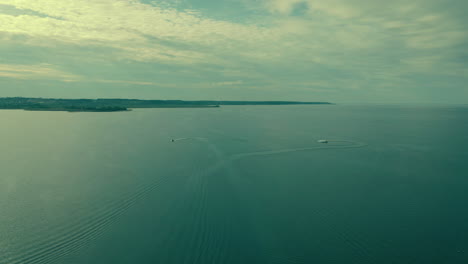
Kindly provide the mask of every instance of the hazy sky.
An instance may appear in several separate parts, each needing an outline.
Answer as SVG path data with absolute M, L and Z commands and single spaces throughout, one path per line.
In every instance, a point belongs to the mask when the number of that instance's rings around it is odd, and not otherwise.
M 0 0 L 0 96 L 61 97 L 120 97 L 162 99 L 283 100 L 299 100 L 345 102 L 415 102 L 468 103 L 468 0 L 204 0 L 142 1 L 132 0 Z

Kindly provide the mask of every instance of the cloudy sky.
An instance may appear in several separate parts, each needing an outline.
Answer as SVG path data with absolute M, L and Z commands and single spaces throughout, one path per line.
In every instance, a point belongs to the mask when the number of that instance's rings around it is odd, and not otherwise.
M 391 103 L 468 103 L 468 0 L 196 0 L 0 0 L 0 96 L 59 97 L 75 98 L 118 97 L 158 99 L 284 100 L 303 100 L 359 103 L 364 102 Z

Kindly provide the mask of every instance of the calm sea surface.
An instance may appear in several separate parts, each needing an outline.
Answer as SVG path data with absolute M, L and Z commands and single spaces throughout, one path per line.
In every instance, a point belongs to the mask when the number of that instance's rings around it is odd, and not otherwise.
M 87 113 L 0 111 L 0 264 L 35 263 L 95 264 L 120 263 L 202 264 L 247 263 L 354 263 L 385 264 L 468 263 L 468 107 L 442 106 L 235 106 L 216 109 L 152 109 L 113 113 Z M 320 139 L 329 139 L 329 144 L 316 143 Z

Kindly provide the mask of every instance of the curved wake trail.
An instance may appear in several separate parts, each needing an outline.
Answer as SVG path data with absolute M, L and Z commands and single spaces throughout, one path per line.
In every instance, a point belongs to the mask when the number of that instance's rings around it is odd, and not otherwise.
M 112 223 L 129 208 L 145 195 L 159 186 L 165 179 L 160 178 L 147 185 L 141 185 L 136 191 L 126 195 L 117 201 L 111 201 L 100 205 L 102 209 L 92 213 L 92 217 L 86 217 L 80 218 L 60 227 L 55 234 L 47 239 L 38 239 L 29 247 L 21 249 L 21 254 L 16 254 L 12 253 L 0 257 L 0 264 L 11 264 L 30 263 L 34 264 L 45 263 L 52 263 L 58 259 L 74 252 L 80 249 L 90 241 L 101 235 L 106 227 Z
M 219 169 L 225 169 L 227 177 L 211 177 L 209 183 L 216 183 L 214 187 L 208 188 L 208 181 L 206 187 L 211 191 L 204 191 L 205 195 L 209 196 L 204 203 L 207 203 L 203 219 L 197 224 L 200 234 L 196 234 L 197 237 L 193 245 L 199 251 L 193 256 L 188 256 L 183 263 L 218 264 L 231 263 L 232 259 L 243 258 L 237 251 L 241 247 L 254 243 L 255 237 L 251 236 L 253 232 L 244 232 L 243 228 L 249 228 L 245 223 L 246 219 L 240 219 L 234 220 L 240 215 L 244 215 L 244 202 L 239 195 L 240 192 L 236 189 L 239 185 L 239 179 L 237 171 L 232 165 L 232 160 L 224 155 L 222 151 L 214 144 L 205 138 L 198 137 L 184 138 L 180 140 L 195 140 L 207 145 L 210 151 L 215 155 L 217 162 L 208 168 L 203 175 L 202 181 L 207 181 L 209 176 L 214 175 Z M 243 260 L 234 263 L 245 263 Z M 245 238 L 245 233 L 250 236 Z M 219 189 L 224 189 L 220 193 Z
M 303 148 L 292 148 L 272 150 L 257 151 L 235 154 L 231 156 L 227 157 L 212 143 L 207 138 L 201 138 L 196 137 L 192 138 L 180 138 L 175 141 L 188 140 L 194 140 L 208 144 L 208 146 L 212 152 L 216 155 L 218 162 L 207 169 L 204 175 L 209 175 L 222 168 L 226 169 L 230 178 L 231 183 L 234 185 L 240 184 L 237 176 L 236 178 L 236 171 L 232 164 L 235 161 L 251 157 L 285 154 L 289 153 L 300 152 L 336 149 L 349 149 L 365 147 L 368 144 L 362 142 L 346 140 L 329 140 L 327 145 L 321 143 L 320 145 Z M 363 237 L 358 236 L 339 229 L 329 223 L 328 227 L 332 233 L 336 236 L 356 252 L 357 256 L 356 263 L 364 259 L 369 260 L 373 259 L 373 255 L 370 247 Z M 271 263 L 307 263 L 306 259 L 297 256 L 279 255 L 278 253 L 270 252 L 264 252 L 259 254 L 264 256 Z M 330 212 L 326 213 L 318 210 L 317 214 L 325 223 L 327 218 L 332 216 Z M 221 259 L 218 258 L 216 263 L 221 262 L 223 257 L 219 256 Z M 195 263 L 202 263 L 200 262 L 192 262 Z
M 178 199 L 171 208 L 171 212 L 166 215 L 170 216 L 162 223 L 162 228 L 166 230 L 160 245 L 163 247 L 161 255 L 156 262 L 164 263 L 211 264 L 211 263 L 222 264 L 223 260 L 219 260 L 220 256 L 226 256 L 227 244 L 222 242 L 231 239 L 225 236 L 231 233 L 225 232 L 223 219 L 219 219 L 220 214 L 217 212 L 216 203 L 219 200 L 208 177 L 212 174 L 202 166 L 196 166 L 191 174 L 181 182 Z M 177 249 L 177 254 L 168 254 L 163 252 L 170 251 L 165 249 Z M 178 217 L 175 222 L 172 217 Z
M 272 150 L 249 152 L 237 154 L 227 157 L 212 143 L 206 138 L 200 137 L 188 137 L 186 138 L 180 138 L 174 139 L 173 138 L 174 142 L 188 140 L 193 140 L 201 142 L 207 143 L 212 152 L 217 156 L 219 162 L 212 166 L 207 170 L 212 170 L 215 168 L 220 168 L 227 164 L 225 160 L 234 161 L 248 157 L 257 156 L 261 156 L 281 154 L 288 153 L 297 152 L 318 150 L 323 149 L 339 149 L 358 148 L 367 146 L 367 144 L 362 142 L 357 141 L 345 140 L 329 140 L 327 144 L 322 144 L 322 146 L 317 146 L 302 148 L 292 148 Z M 335 143 L 348 143 L 346 144 L 333 144 Z
M 208 204 L 208 195 L 206 177 L 223 168 L 227 169 L 231 181 L 237 181 L 236 172 L 231 162 L 249 157 L 282 154 L 303 151 L 309 151 L 325 149 L 354 148 L 366 146 L 366 144 L 352 141 L 328 141 L 350 144 L 343 144 L 302 148 L 296 148 L 242 153 L 227 157 L 212 143 L 207 138 L 198 137 L 173 139 L 174 142 L 193 140 L 206 143 L 211 151 L 215 154 L 218 162 L 205 170 L 197 173 L 192 179 L 192 190 L 196 195 L 193 205 L 194 215 L 191 224 L 192 236 L 188 246 L 195 255 L 185 258 L 185 263 L 192 263 L 191 261 L 197 260 L 193 263 L 223 263 L 227 260 L 223 257 L 228 253 L 230 241 L 228 234 L 234 224 L 231 220 L 222 215 L 223 222 L 215 230 L 209 225 L 208 218 L 210 218 Z M 136 202 L 155 189 L 167 179 L 159 178 L 149 184 L 140 185 L 136 191 L 122 195 L 120 199 L 106 202 L 85 217 L 78 218 L 58 228 L 54 235 L 45 239 L 39 235 L 33 239 L 29 247 L 21 248 L 21 253 L 17 254 L 14 252 L 0 257 L 0 264 L 14 264 L 29 263 L 33 264 L 52 263 L 85 247 L 91 241 L 102 235 L 106 228 Z
M 208 139 L 200 137 L 189 137 L 185 138 L 176 138 L 171 140 L 174 142 L 186 140 L 195 140 L 207 142 L 208 140 Z
M 182 138 L 174 139 L 174 141 L 190 140 L 194 140 L 202 142 L 207 143 L 212 151 L 218 158 L 218 162 L 207 169 L 206 174 L 210 174 L 219 169 L 228 166 L 228 168 L 231 172 L 233 169 L 229 163 L 248 157 L 274 155 L 290 153 L 297 152 L 302 152 L 318 150 L 335 149 L 346 149 L 359 148 L 367 146 L 367 144 L 362 142 L 357 141 L 343 140 L 330 140 L 328 144 L 326 145 L 309 147 L 305 148 L 292 148 L 260 151 L 250 152 L 235 154 L 229 157 L 227 157 L 213 144 L 206 138 L 198 137 L 192 137 L 188 138 Z M 332 144 L 334 143 L 349 143 L 347 144 Z
M 329 141 L 332 142 L 343 142 L 352 143 L 348 145 L 334 145 L 330 144 L 329 146 L 320 146 L 304 148 L 293 148 L 287 149 L 271 150 L 254 152 L 250 152 L 233 155 L 231 158 L 232 161 L 237 160 L 248 157 L 257 156 L 261 156 L 281 154 L 288 153 L 296 152 L 309 151 L 325 149 L 339 149 L 358 148 L 363 147 L 368 145 L 363 143 L 352 141 Z

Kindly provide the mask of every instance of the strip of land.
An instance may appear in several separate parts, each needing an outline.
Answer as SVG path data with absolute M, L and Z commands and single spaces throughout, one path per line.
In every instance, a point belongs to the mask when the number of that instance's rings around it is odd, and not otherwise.
M 20 109 L 34 111 L 57 111 L 80 112 L 104 112 L 127 111 L 136 108 L 208 108 L 219 107 L 222 105 L 327 105 L 332 104 L 327 102 L 308 102 L 286 101 L 216 101 L 210 100 L 194 101 L 172 100 L 150 100 L 128 99 L 63 99 L 41 98 L 9 97 L 4 98 L 0 98 L 0 109 Z

